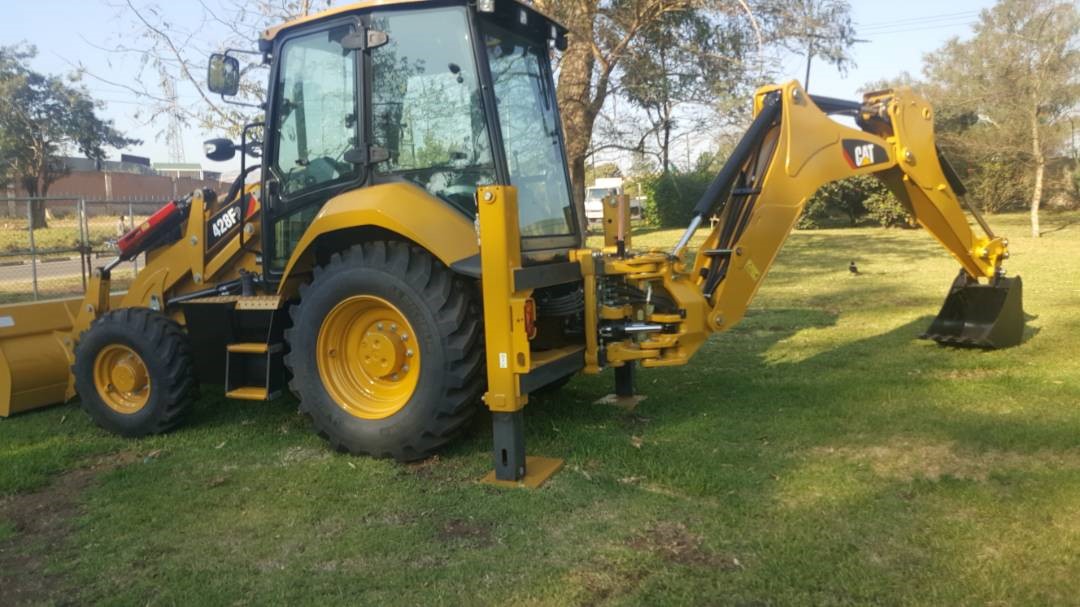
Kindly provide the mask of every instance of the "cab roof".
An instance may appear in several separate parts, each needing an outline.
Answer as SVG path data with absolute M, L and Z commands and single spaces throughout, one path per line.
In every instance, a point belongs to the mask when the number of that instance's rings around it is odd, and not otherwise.
M 284 32 L 300 25 L 325 19 L 344 14 L 374 9 L 386 6 L 407 5 L 420 5 L 429 4 L 431 0 L 363 0 L 331 8 L 320 12 L 294 19 L 267 29 L 262 35 L 262 41 L 271 42 Z M 535 13 L 556 26 L 563 34 L 567 31 L 565 27 L 554 19 L 540 11 L 529 3 L 518 0 L 497 0 L 503 2 L 511 1 Z

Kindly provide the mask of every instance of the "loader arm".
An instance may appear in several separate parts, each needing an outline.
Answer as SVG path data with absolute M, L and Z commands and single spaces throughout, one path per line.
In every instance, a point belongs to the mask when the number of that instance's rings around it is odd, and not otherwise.
M 961 205 L 959 180 L 944 166 L 935 146 L 932 108 L 909 88 L 869 93 L 862 103 L 811 97 L 795 81 L 783 85 L 763 88 L 755 96 L 755 122 L 696 208 L 693 224 L 674 252 L 680 255 L 691 233 L 704 219 L 715 215 L 717 220 L 695 260 L 693 276 L 710 304 L 709 327 L 716 332 L 732 327 L 741 318 L 811 196 L 824 184 L 851 176 L 871 174 L 881 179 L 917 221 L 955 257 L 970 280 L 999 278 L 1002 262 L 1007 256 L 1007 241 L 990 233 L 981 217 L 977 217 L 984 233 L 974 232 Z M 854 118 L 860 129 L 848 127 L 830 118 L 828 114 L 843 114 Z

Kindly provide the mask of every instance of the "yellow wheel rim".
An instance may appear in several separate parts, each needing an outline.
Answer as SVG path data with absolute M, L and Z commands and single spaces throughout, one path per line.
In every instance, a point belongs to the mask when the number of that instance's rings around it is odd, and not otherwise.
M 94 379 L 96 388 L 104 404 L 117 413 L 132 414 L 141 410 L 148 402 L 151 388 L 148 370 L 144 362 L 136 352 L 127 346 L 116 344 L 112 344 L 99 351 L 94 361 Z
M 384 299 L 369 295 L 358 295 L 343 300 L 326 316 L 320 328 L 316 348 L 316 360 L 323 385 L 336 403 L 353 416 L 372 420 L 388 418 L 403 409 L 417 388 L 421 364 L 420 353 L 412 326 L 398 308 Z

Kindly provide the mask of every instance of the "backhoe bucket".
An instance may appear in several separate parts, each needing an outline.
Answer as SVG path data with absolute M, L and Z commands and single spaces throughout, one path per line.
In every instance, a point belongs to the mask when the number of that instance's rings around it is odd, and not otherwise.
M 67 399 L 71 361 L 68 357 L 65 340 L 70 340 L 73 322 L 82 301 L 81 297 L 34 303 L 14 304 L 0 307 L 0 417 L 7 417 L 16 413 L 63 402 Z
M 1019 276 L 1011 278 L 999 277 L 985 285 L 978 283 L 962 272 L 953 284 L 940 311 L 922 338 L 931 339 L 941 344 L 979 347 L 991 349 L 1003 348 L 1019 345 L 1022 340 L 1025 320 L 1022 304 L 1022 282 Z

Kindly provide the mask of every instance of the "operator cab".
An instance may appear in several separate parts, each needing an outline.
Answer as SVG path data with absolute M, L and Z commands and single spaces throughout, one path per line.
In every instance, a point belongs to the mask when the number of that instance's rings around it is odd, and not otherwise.
M 259 47 L 271 66 L 262 165 L 264 274 L 269 283 L 278 280 L 301 236 L 327 201 L 344 192 L 379 183 L 404 182 L 420 188 L 472 219 L 476 217 L 476 187 L 495 183 L 517 187 L 523 251 L 529 256 L 550 259 L 582 244 L 573 203 L 550 63 L 552 47 L 565 48 L 566 29 L 530 7 L 512 0 L 490 2 L 365 2 L 338 8 L 266 31 Z M 211 82 L 237 72 L 235 58 L 218 55 L 211 62 Z

